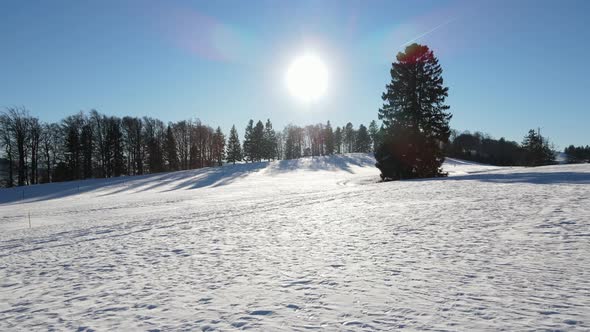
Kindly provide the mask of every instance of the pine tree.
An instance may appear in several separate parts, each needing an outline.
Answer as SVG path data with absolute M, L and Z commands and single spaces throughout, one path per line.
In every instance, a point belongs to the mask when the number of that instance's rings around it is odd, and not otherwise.
M 355 148 L 354 152 L 365 153 L 369 152 L 371 147 L 371 140 L 368 132 L 366 127 L 365 126 L 361 124 L 359 127 L 358 131 L 356 133 Z
M 448 88 L 443 86 L 442 70 L 435 55 L 428 47 L 414 43 L 397 55 L 397 62 L 393 63 L 390 73 L 392 79 L 382 96 L 384 103 L 383 107 L 379 110 L 379 119 L 383 121 L 386 132 L 384 139 L 376 154 L 377 166 L 381 171 L 383 179 L 418 178 L 444 176 L 440 168 L 444 160 L 444 144 L 448 143 L 450 133 L 449 122 L 452 114 L 445 112 L 450 108 L 443 103 L 448 94 Z
M 213 138 L 213 142 L 212 146 L 213 150 L 213 156 L 218 166 L 222 166 L 223 164 L 223 160 L 225 157 L 225 136 L 222 131 L 220 127 L 218 126 L 214 134 Z
M 264 139 L 263 137 L 264 145 L 263 158 L 269 160 L 273 159 L 277 156 L 276 150 L 277 152 L 277 142 L 276 135 L 271 122 L 268 118 L 264 128 Z
M 232 162 L 234 165 L 236 161 L 242 161 L 242 152 L 238 133 L 234 124 L 230 131 L 230 135 L 228 140 L 227 157 L 227 162 Z
M 253 129 L 254 124 L 252 119 L 250 119 L 247 126 L 245 130 L 245 133 L 243 145 L 243 156 L 246 161 L 252 161 L 254 160 L 252 155 L 254 146 L 253 141 L 253 133 L 254 127 Z
M 259 120 L 254 128 L 252 132 L 252 136 L 251 143 L 252 141 L 251 150 L 251 157 L 253 161 L 261 161 L 263 157 L 264 145 L 265 147 L 264 140 L 264 124 Z

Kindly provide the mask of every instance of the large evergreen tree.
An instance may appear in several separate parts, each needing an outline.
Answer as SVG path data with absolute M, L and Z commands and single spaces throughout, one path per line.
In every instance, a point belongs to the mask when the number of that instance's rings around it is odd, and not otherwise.
M 242 161 L 242 152 L 238 133 L 234 124 L 230 131 L 230 135 L 228 140 L 227 155 L 227 162 L 232 162 L 234 165 L 236 161 Z
M 391 70 L 391 82 L 386 87 L 386 92 L 381 96 L 385 103 L 379 111 L 379 119 L 382 120 L 386 131 L 384 141 L 380 146 L 376 154 L 377 166 L 381 171 L 383 179 L 417 178 L 443 176 L 441 166 L 444 160 L 444 152 L 443 145 L 447 143 L 450 135 L 449 122 L 451 118 L 451 114 L 447 112 L 450 106 L 443 104 L 448 94 L 448 88 L 443 85 L 442 69 L 432 51 L 426 46 L 413 43 L 397 55 L 397 62 L 393 63 Z

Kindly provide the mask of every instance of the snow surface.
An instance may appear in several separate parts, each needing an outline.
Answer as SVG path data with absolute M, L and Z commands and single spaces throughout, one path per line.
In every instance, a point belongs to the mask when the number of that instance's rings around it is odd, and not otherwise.
M 47 330 L 237 330 L 246 329 L 280 331 L 335 330 L 477 330 L 590 330 L 590 165 L 564 165 L 534 168 L 501 168 L 450 159 L 444 164 L 450 178 L 377 183 L 378 173 L 371 155 L 356 154 L 321 158 L 251 164 L 125 178 L 71 182 L 0 190 L 0 331 Z

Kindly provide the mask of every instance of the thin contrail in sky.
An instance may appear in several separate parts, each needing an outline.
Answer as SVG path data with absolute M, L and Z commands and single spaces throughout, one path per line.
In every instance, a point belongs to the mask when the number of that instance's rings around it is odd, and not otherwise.
M 410 40 L 406 42 L 399 46 L 401 47 L 405 46 L 418 40 L 422 38 L 427 35 L 428 35 L 441 28 L 442 27 L 443 27 L 455 20 L 455 18 L 452 18 L 448 20 L 429 30 Z

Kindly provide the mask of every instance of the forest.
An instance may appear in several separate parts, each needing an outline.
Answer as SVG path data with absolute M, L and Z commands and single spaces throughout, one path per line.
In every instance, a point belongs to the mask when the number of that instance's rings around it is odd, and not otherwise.
M 376 122 L 372 121 L 368 128 L 361 124 L 356 130 L 351 122 L 334 129 L 330 122 L 309 125 L 302 127 L 290 124 L 281 131 L 275 131 L 269 118 L 266 122 L 251 120 L 247 123 L 242 140 L 234 124 L 227 138 L 220 127 L 214 128 L 195 119 L 166 123 L 159 119 L 148 117 L 119 117 L 102 114 L 95 110 L 74 114 L 57 123 L 43 123 L 23 107 L 10 107 L 0 114 L 1 186 L 8 187 L 94 178 L 106 178 L 220 166 L 224 163 L 251 162 L 266 160 L 294 159 L 307 156 L 331 155 L 335 153 L 372 152 L 379 132 Z

